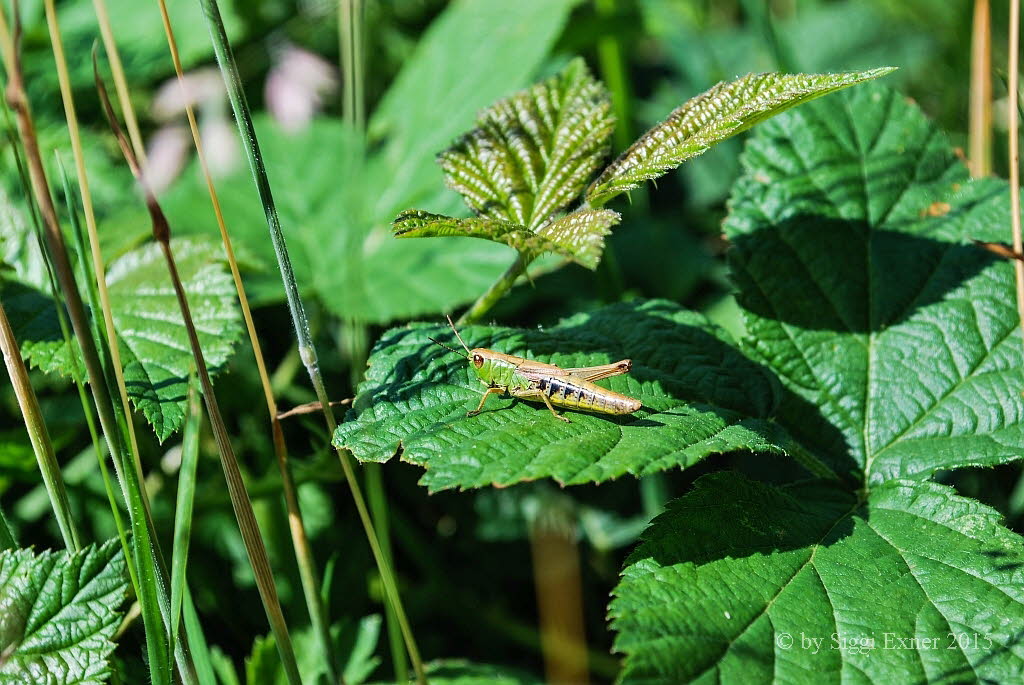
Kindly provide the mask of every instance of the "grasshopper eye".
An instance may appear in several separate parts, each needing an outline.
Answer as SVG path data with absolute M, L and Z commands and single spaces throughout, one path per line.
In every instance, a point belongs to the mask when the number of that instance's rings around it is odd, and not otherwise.
M 481 368 L 483 366 L 484 360 L 483 356 L 478 353 L 472 356 L 472 362 L 477 368 Z

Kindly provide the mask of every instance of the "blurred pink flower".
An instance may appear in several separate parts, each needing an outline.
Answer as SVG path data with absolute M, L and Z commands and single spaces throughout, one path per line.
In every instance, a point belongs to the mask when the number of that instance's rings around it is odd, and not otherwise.
M 157 194 L 168 188 L 181 172 L 188 158 L 192 142 L 190 134 L 187 128 L 180 125 L 165 125 L 156 131 L 151 137 L 147 145 L 147 153 L 148 163 L 146 167 L 146 177 L 149 187 Z
M 183 123 L 188 105 L 196 109 L 202 141 L 211 171 L 216 176 L 223 176 L 234 169 L 239 159 L 236 133 L 228 115 L 226 92 L 218 69 L 204 68 L 184 75 L 182 84 L 175 77 L 167 81 L 158 89 L 151 106 L 153 118 L 166 123 L 152 135 L 148 143 L 149 163 L 146 170 L 150 185 L 157 193 L 169 187 L 182 171 L 188 159 L 193 142 L 188 126 Z
M 184 114 L 187 106 L 202 107 L 213 102 L 224 102 L 226 95 L 219 71 L 214 68 L 202 68 L 184 75 L 182 85 L 176 77 L 167 81 L 158 89 L 151 106 L 151 112 L 156 120 L 167 122 Z
M 291 45 L 286 45 L 279 52 L 276 60 L 268 75 L 265 85 L 265 100 L 268 109 L 285 131 L 294 133 L 306 127 L 323 104 L 323 99 L 337 91 L 339 78 L 333 65 L 313 53 Z

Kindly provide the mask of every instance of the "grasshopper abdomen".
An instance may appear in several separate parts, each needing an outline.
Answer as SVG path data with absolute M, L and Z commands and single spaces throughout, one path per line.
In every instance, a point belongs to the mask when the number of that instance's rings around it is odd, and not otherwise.
M 633 398 L 576 378 L 571 376 L 543 378 L 537 382 L 537 389 L 548 397 L 553 405 L 565 408 L 616 415 L 633 413 L 641 408 L 641 402 Z

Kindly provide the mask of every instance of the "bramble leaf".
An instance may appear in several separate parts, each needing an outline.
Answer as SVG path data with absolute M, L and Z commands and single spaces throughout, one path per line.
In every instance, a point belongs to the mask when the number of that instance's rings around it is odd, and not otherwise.
M 622 683 L 742 682 L 827 682 L 855 673 L 862 682 L 1018 682 L 1024 672 L 1024 577 L 1024 539 L 1004 528 L 998 512 L 936 483 L 896 480 L 874 487 L 864 501 L 836 483 L 807 482 L 779 487 L 752 481 L 735 473 L 717 473 L 699 479 L 689 494 L 672 502 L 643 535 L 643 541 L 630 556 L 608 612 L 617 635 L 614 648 L 626 654 Z
M 671 683 L 694 681 L 828 681 L 853 675 L 867 682 L 1015 682 L 1024 677 L 1024 540 L 1004 527 L 997 512 L 927 479 L 941 469 L 1007 463 L 1024 453 L 1024 366 L 1011 265 L 967 243 L 971 237 L 995 241 L 1009 223 L 1007 184 L 994 180 L 971 181 L 941 134 L 902 96 L 871 84 L 796 110 L 759 129 L 743 155 L 745 174 L 735 185 L 725 230 L 733 246 L 729 256 L 749 337 L 744 343 L 784 384 L 774 418 L 797 442 L 789 451 L 813 456 L 841 476 L 834 481 L 771 486 L 728 473 L 706 477 L 653 524 L 629 560 L 610 609 L 618 649 L 627 654 L 622 682 Z
M 485 218 L 456 218 L 434 214 L 420 210 L 405 210 L 395 220 L 392 227 L 396 238 L 415 237 L 457 236 L 482 238 L 502 243 L 521 252 L 535 256 L 547 252 L 554 252 L 592 269 L 597 267 L 603 247 L 603 239 L 610 227 L 619 221 L 620 214 L 609 210 L 579 210 L 546 224 L 537 234 L 521 225 L 497 219 Z
M 100 547 L 90 546 L 78 552 L 47 552 L 37 555 L 27 549 L 0 551 L 0 682 L 67 683 L 104 683 L 110 671 L 108 659 L 115 646 L 111 640 L 119 622 L 118 606 L 124 601 L 128 585 L 125 562 L 117 540 L 109 540 Z
M 121 354 L 128 394 L 153 427 L 159 440 L 164 440 L 180 427 L 184 414 L 188 376 L 193 361 L 177 301 L 158 245 L 150 244 L 125 255 L 110 265 L 107 276 L 115 329 L 121 342 Z M 218 249 L 205 241 L 182 239 L 173 242 L 176 258 L 206 362 L 212 372 L 226 364 L 241 333 L 241 321 L 234 285 L 219 257 Z M 0 289 L 17 339 L 30 363 L 48 373 L 71 374 L 73 366 L 57 322 L 53 301 L 49 296 L 15 283 L 6 283 Z M 78 369 L 85 369 L 80 360 Z
M 872 484 L 899 477 L 927 478 L 940 469 L 997 464 L 1020 458 L 1024 448 L 1024 371 L 1011 265 L 971 245 L 968 239 L 1000 240 L 1009 224 L 1008 186 L 997 180 L 971 181 L 943 135 L 900 95 L 872 84 L 800 109 L 766 126 L 749 143 L 743 158 L 745 174 L 735 185 L 724 230 L 732 242 L 731 263 L 754 354 L 773 370 L 801 402 L 781 405 L 779 421 L 834 469 Z
M 602 205 L 620 193 L 639 187 L 645 181 L 659 177 L 687 160 L 700 155 L 713 145 L 779 113 L 820 96 L 890 73 L 894 68 L 879 68 L 870 70 L 832 74 L 785 74 L 773 73 L 751 74 L 731 82 L 721 82 L 706 92 L 691 99 L 672 112 L 666 120 L 649 130 L 618 158 L 608 166 L 587 190 L 586 199 L 592 205 Z
M 567 484 L 607 481 L 628 473 L 639 475 L 692 464 L 711 454 L 742 450 L 773 454 L 785 449 L 786 436 L 766 419 L 777 402 L 773 380 L 729 345 L 728 336 L 699 315 L 662 301 L 615 305 L 570 319 L 543 331 L 471 326 L 460 331 L 467 344 L 567 367 L 591 366 L 629 357 L 634 361 L 631 373 L 601 381 L 601 385 L 641 400 L 644 408 L 629 416 L 611 416 L 567 411 L 572 423 L 557 421 L 543 404 L 491 397 L 483 413 L 468 418 L 465 412 L 476 407 L 485 388 L 462 360 L 427 339 L 450 339 L 450 331 L 442 326 L 415 325 L 389 331 L 372 353 L 368 372 L 345 423 L 335 433 L 334 444 L 350 449 L 362 461 L 386 461 L 398 452 L 404 460 L 427 468 L 421 482 L 432 490 L 502 485 L 549 477 Z
M 479 215 L 515 223 L 536 231 L 579 196 L 609 150 L 614 118 L 610 111 L 610 98 L 604 86 L 593 78 L 582 59 L 576 58 L 558 75 L 491 106 L 479 115 L 476 128 L 464 135 L 439 156 L 439 162 L 445 171 L 447 185 L 462 194 L 468 205 Z

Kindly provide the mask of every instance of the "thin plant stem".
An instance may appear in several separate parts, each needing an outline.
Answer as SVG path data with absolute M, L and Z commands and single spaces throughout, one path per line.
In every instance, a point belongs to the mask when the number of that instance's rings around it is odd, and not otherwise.
M 1010 0 L 1009 63 L 1008 67 L 1009 87 L 1007 106 L 1009 129 L 1010 201 L 1013 246 L 1015 251 L 1019 253 L 1024 249 L 1022 245 L 1020 188 L 1019 129 L 1018 93 L 1019 89 L 1020 0 Z M 1024 263 L 1014 259 L 1017 303 L 1021 326 L 1024 331 Z
M 74 552 L 80 550 L 80 541 L 70 508 L 70 504 L 46 425 L 16 340 L 2 304 L 0 304 L 0 348 L 25 424 L 50 501 L 66 548 Z
M 380 539 L 382 551 L 389 564 L 392 563 L 387 500 L 383 482 L 382 464 L 366 464 L 364 468 L 366 488 L 374 523 Z M 385 606 L 389 643 L 394 669 L 395 683 L 408 683 L 408 675 L 405 654 L 402 644 L 401 630 L 393 606 L 388 601 Z
M 319 593 L 320 583 L 319 575 L 309 543 L 288 458 L 287 448 L 278 418 L 278 410 L 258 335 L 213 180 L 193 108 L 186 97 L 186 113 L 197 154 L 211 201 L 254 355 L 271 425 L 275 455 L 280 473 L 287 510 L 290 531 L 310 620 L 317 634 L 327 673 L 332 683 L 343 682 L 336 668 L 326 609 Z M 166 38 L 180 87 L 185 90 L 184 73 L 165 0 L 158 0 Z
M 187 566 L 193 511 L 199 448 L 199 436 L 202 420 L 202 408 L 194 377 L 190 377 L 188 385 L 187 402 L 188 413 L 183 431 L 180 467 L 178 471 L 178 485 L 175 508 L 171 569 L 171 639 L 176 642 L 179 636 L 179 632 L 183 598 L 186 586 Z
M 17 543 L 11 531 L 8 523 L 2 510 L 0 510 L 0 551 L 7 549 L 13 549 L 17 548 Z
M 363 47 L 365 32 L 365 16 L 363 0 L 352 0 L 352 54 L 354 83 L 353 104 L 355 130 L 362 136 L 365 129 L 365 56 Z
M 92 409 L 87 400 L 83 381 L 76 382 L 82 402 L 88 427 L 95 446 L 99 467 L 115 524 L 126 560 L 133 587 L 138 585 L 138 570 L 128 542 L 128 533 L 122 518 L 100 443 Z M 55 152 L 57 167 L 61 178 L 62 188 L 76 246 L 80 273 L 79 277 L 87 292 L 91 311 L 98 311 L 100 306 L 94 278 L 92 278 L 86 254 L 84 232 L 78 217 L 77 208 L 69 179 L 58 152 Z M 101 364 L 105 369 L 109 369 L 109 363 L 102 358 L 104 334 L 100 330 L 103 321 L 94 316 L 89 319 L 93 336 L 94 343 L 101 354 Z M 70 349 L 73 339 L 68 333 L 62 309 L 58 308 L 64 337 Z M 71 355 L 77 376 L 84 378 L 78 366 L 78 356 Z M 58 288 L 54 285 L 55 293 Z M 50 262 L 51 273 L 53 268 Z
M 107 345 L 111 359 L 111 367 L 116 380 L 129 441 L 130 452 L 139 484 L 145 483 L 126 385 L 113 320 L 102 255 L 99 245 L 97 227 L 80 138 L 77 114 L 70 83 L 60 30 L 53 0 L 44 0 L 47 21 L 72 148 L 81 195 L 83 211 L 89 236 L 94 268 L 107 335 Z M 144 496 L 143 500 L 148 524 L 152 530 L 152 515 L 148 498 Z
M 354 128 L 355 121 L 354 102 L 354 95 L 355 85 L 353 75 L 355 68 L 353 61 L 352 39 L 353 33 L 352 0 L 338 0 L 338 12 L 339 50 L 340 68 L 342 76 L 342 115 L 343 121 Z
M 305 310 L 301 300 L 254 128 L 237 69 L 216 0 L 200 0 L 203 7 L 218 63 L 220 67 L 251 170 L 265 213 L 298 343 L 299 353 L 310 377 L 316 396 L 322 407 L 328 429 L 333 436 L 336 423 L 323 382 Z M 397 616 L 418 681 L 425 684 L 426 677 L 416 644 L 399 596 L 393 571 L 383 554 L 349 456 L 346 451 L 338 449 L 337 453 L 381 577 L 386 594 L 395 607 Z
M 135 152 L 144 170 L 148 166 L 145 148 L 134 109 L 131 105 L 130 97 L 124 70 L 113 34 L 106 5 L 106 0 L 92 0 L 106 54 L 109 62 L 118 101 L 124 116 L 127 130 Z
M 32 188 L 44 222 L 46 239 L 76 337 L 79 341 L 94 401 L 103 431 L 121 479 L 123 492 L 128 504 L 133 533 L 133 555 L 142 581 L 135 587 L 143 609 L 147 649 L 153 681 L 159 685 L 170 682 L 170 669 L 167 664 L 168 646 L 167 634 L 161 620 L 163 586 L 158 575 L 150 524 L 140 482 L 135 472 L 126 462 L 127 458 L 107 385 L 70 266 L 62 233 L 50 194 L 29 104 L 25 91 L 17 48 L 19 28 L 16 2 L 14 6 L 15 32 L 9 29 L 4 11 L 0 11 L 0 48 L 8 81 L 6 92 L 8 104 L 15 114 L 29 169 Z M 185 682 L 190 683 L 188 661 L 185 654 L 185 659 L 179 661 Z
M 278 650 L 287 679 L 293 685 L 302 684 L 287 625 L 281 607 L 265 546 L 237 461 L 201 349 L 185 291 L 180 278 L 170 241 L 170 227 L 147 182 L 113 112 L 104 84 L 100 78 L 95 50 L 93 56 L 94 77 L 101 104 L 127 163 L 145 194 L 146 205 L 151 217 L 153 237 L 159 245 L 164 256 L 188 338 L 204 400 L 235 514 L 258 589 Z
M 457 321 L 458 326 L 474 323 L 480 320 L 515 283 L 525 272 L 529 262 L 523 254 L 519 253 L 514 261 L 504 273 L 476 301 Z
M 971 53 L 971 68 L 968 143 L 968 164 L 972 177 L 978 178 L 991 175 L 992 117 L 991 28 L 989 0 L 975 0 L 974 7 Z
M 134 587 L 137 583 L 137 573 L 128 543 L 127 532 L 118 507 L 117 500 L 107 467 L 94 415 L 84 384 L 84 375 L 70 330 L 51 258 L 45 246 L 42 223 L 36 205 L 27 197 L 38 249 L 43 257 L 50 286 L 54 298 L 59 327 L 69 356 L 73 381 L 77 391 L 100 472 L 121 546 Z M 77 217 L 71 202 L 72 197 L 68 178 L 58 156 L 56 161 L 72 222 L 77 224 Z M 29 190 L 28 172 L 24 167 L 16 145 L 12 139 L 12 147 L 17 168 L 27 195 Z
M 88 427 L 114 520 L 128 564 L 130 574 L 136 574 L 133 560 L 129 552 L 127 540 L 127 530 L 124 525 L 107 467 L 92 408 L 88 401 L 84 384 L 84 371 L 80 368 L 78 354 L 70 354 L 77 387 Z M 75 235 L 80 242 L 82 233 L 68 177 L 58 154 L 56 160 L 61 179 L 65 201 Z M 73 341 L 61 303 L 58 303 L 58 318 L 66 346 L 72 350 Z M 55 296 L 59 291 L 53 271 L 52 261 L 47 253 L 47 262 L 48 270 Z M 81 255 L 79 259 L 83 283 L 89 283 L 87 262 Z M 43 231 L 40 225 L 39 230 L 41 240 Z

